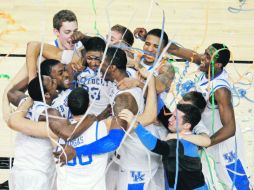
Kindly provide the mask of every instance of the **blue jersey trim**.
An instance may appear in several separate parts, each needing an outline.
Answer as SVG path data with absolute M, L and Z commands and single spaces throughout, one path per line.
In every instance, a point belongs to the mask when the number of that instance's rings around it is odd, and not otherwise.
M 214 92 L 218 89 L 224 87 L 228 89 L 229 90 L 231 90 L 227 87 L 229 86 L 223 85 L 219 85 L 215 87 L 214 87 L 212 91 L 210 92 L 209 97 L 213 94 L 211 93 Z
M 235 186 L 237 190 L 249 190 L 249 181 L 247 176 L 242 165 L 241 161 L 238 159 L 237 158 L 236 162 L 232 163 L 228 165 L 226 165 L 227 170 L 231 180 L 234 182 L 234 186 Z
M 144 190 L 144 183 L 139 183 L 137 184 L 128 184 L 128 190 Z
M 224 70 L 221 71 L 221 72 L 212 79 L 211 78 L 210 83 L 212 81 L 218 77 L 222 74 Z M 207 82 L 202 83 L 200 86 L 206 85 L 209 81 L 205 81 Z M 206 74 L 204 74 L 201 79 L 202 80 L 205 75 Z

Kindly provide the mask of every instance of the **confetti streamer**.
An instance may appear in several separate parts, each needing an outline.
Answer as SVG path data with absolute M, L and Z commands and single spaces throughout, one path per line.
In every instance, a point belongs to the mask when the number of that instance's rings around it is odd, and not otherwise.
M 99 35 L 100 34 L 98 29 L 97 26 L 97 22 L 96 18 L 97 16 L 96 9 L 95 0 L 92 0 L 92 7 L 94 14 L 95 17 L 94 26 L 93 25 L 95 32 L 96 30 L 96 35 Z
M 10 76 L 7 74 L 0 74 L 0 79 L 10 79 Z

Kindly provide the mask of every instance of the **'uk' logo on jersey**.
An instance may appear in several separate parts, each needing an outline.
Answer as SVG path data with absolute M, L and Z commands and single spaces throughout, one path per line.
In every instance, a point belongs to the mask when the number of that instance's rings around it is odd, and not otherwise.
M 144 178 L 145 174 L 142 174 L 141 171 L 135 172 L 136 171 L 131 171 L 131 177 L 132 177 L 134 182 L 139 182 L 144 181 Z
M 229 163 L 230 163 L 237 160 L 237 154 L 232 151 L 223 155 L 224 159 Z

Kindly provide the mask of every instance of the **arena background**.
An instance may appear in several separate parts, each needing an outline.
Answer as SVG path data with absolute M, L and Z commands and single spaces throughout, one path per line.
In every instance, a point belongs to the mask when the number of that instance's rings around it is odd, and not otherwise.
M 168 34 L 170 38 L 184 46 L 202 52 L 211 43 L 218 42 L 226 44 L 232 52 L 231 62 L 226 68 L 230 75 L 231 81 L 234 85 L 233 91 L 236 120 L 244 134 L 246 158 L 252 175 L 254 174 L 254 141 L 253 137 L 254 133 L 254 85 L 253 80 L 254 68 L 253 64 L 254 56 L 254 1 L 250 0 L 162 0 L 155 1 L 145 0 L 140 1 L 136 0 L 71 0 L 0 0 L 0 95 L 1 99 L 0 106 L 2 106 L 2 95 L 5 88 L 13 77 L 25 62 L 26 43 L 34 40 L 39 41 L 50 42 L 55 39 L 53 32 L 52 19 L 54 14 L 62 9 L 69 9 L 77 14 L 80 30 L 91 35 L 98 33 L 105 36 L 113 24 L 120 24 L 126 26 L 133 31 L 137 27 L 143 26 L 148 29 L 157 28 L 162 28 L 163 24 L 163 10 L 165 13 L 165 30 Z M 4 182 L 8 179 L 10 162 L 10 158 L 14 155 L 14 146 L 15 132 L 10 130 L 2 118 L 2 109 L 0 115 L 0 184 Z M 189 65 L 179 59 L 173 62 L 177 72 L 177 76 L 171 89 L 175 90 L 177 84 L 187 84 L 189 80 L 194 78 L 197 68 L 193 63 Z M 134 46 L 142 49 L 142 43 L 136 40 Z M 171 104 L 172 96 L 169 96 L 167 104 Z

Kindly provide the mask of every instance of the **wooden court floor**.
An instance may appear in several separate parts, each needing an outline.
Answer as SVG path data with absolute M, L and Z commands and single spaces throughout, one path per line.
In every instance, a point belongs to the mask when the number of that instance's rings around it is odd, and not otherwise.
M 133 31 L 137 27 L 143 26 L 148 29 L 157 28 L 162 28 L 163 24 L 163 10 L 165 14 L 165 19 L 164 28 L 170 38 L 186 47 L 202 52 L 210 44 L 214 42 L 218 42 L 226 44 L 232 52 L 235 63 L 231 63 L 227 66 L 231 79 L 238 94 L 234 97 L 234 101 L 236 120 L 240 127 L 242 128 L 245 142 L 245 151 L 248 163 L 254 176 L 254 144 L 253 140 L 254 130 L 254 87 L 253 80 L 254 68 L 253 64 L 254 56 L 254 20 L 254 11 L 245 11 L 254 9 L 254 1 L 249 0 L 245 0 L 243 5 L 239 0 L 194 0 L 161 0 L 155 1 L 145 0 L 141 1 L 133 0 L 76 0 L 72 1 L 68 0 L 28 0 L 24 1 L 18 0 L 0 0 L 0 98 L 1 96 L 0 106 L 2 106 L 2 95 L 5 88 L 13 77 L 25 62 L 24 56 L 27 42 L 35 40 L 39 41 L 50 42 L 55 38 L 53 34 L 52 23 L 53 15 L 61 9 L 69 9 L 75 12 L 78 18 L 80 30 L 91 35 L 98 33 L 104 36 L 108 33 L 110 26 L 117 24 L 125 25 Z M 10 130 L 2 118 L 2 110 L 0 113 L 0 184 L 8 179 L 9 169 L 2 169 L 7 162 L 1 162 L 2 157 L 7 158 L 14 156 L 14 146 L 15 132 Z M 184 63 L 177 62 L 173 65 L 179 69 L 180 74 L 184 68 Z M 142 43 L 136 40 L 134 46 L 142 49 Z M 235 13 L 229 12 L 234 8 L 239 9 L 240 5 L 243 9 Z M 189 73 L 197 67 L 191 66 L 188 71 Z M 189 78 L 193 77 L 189 74 Z

